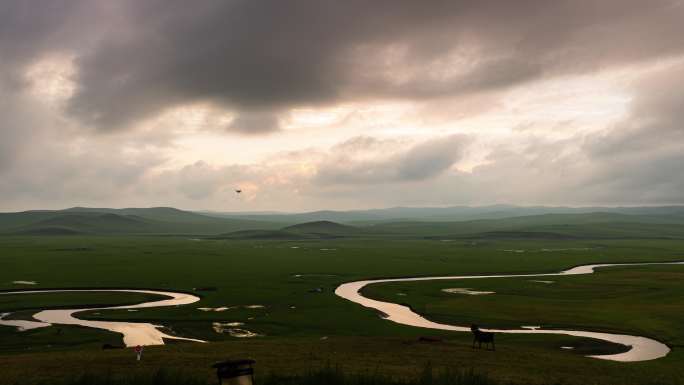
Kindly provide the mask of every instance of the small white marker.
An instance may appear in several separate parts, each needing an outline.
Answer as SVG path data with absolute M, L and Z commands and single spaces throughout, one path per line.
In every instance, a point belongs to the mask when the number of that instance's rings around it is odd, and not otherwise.
M 134 349 L 136 353 L 137 357 L 137 361 L 140 361 L 141 359 L 143 348 L 141 345 L 137 345 Z

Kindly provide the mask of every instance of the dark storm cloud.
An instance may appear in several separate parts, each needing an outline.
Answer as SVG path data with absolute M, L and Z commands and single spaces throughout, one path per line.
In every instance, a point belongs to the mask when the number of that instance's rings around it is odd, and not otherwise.
M 267 1 L 249 0 L 189 2 L 148 0 L 110 3 L 104 2 L 2 2 L 0 44 L 5 56 L 26 58 L 51 49 L 72 49 L 77 57 L 79 87 L 70 104 L 71 113 L 86 122 L 104 129 L 120 128 L 179 104 L 208 101 L 232 110 L 282 108 L 367 98 L 396 98 L 423 99 L 496 89 L 555 74 L 586 70 L 683 52 L 680 36 L 684 35 L 682 3 L 674 1 L 488 1 L 325 1 Z M 444 61 L 448 52 L 463 52 L 457 62 Z M 443 72 L 457 68 L 457 75 Z
M 351 184 L 378 184 L 396 182 L 405 182 L 425 180 L 436 176 L 444 172 L 463 156 L 463 149 L 470 141 L 466 135 L 454 135 L 447 137 L 434 139 L 419 144 L 400 152 L 389 155 L 384 154 L 376 159 L 355 159 L 354 155 L 363 154 L 367 150 L 374 150 L 383 143 L 371 138 L 355 138 L 334 148 L 329 157 L 319 167 L 314 182 L 320 185 Z M 350 154 L 345 151 L 351 150 L 358 154 Z
M 245 134 L 261 134 L 273 132 L 280 130 L 280 124 L 277 115 L 272 113 L 242 111 L 228 126 L 226 130 L 233 132 Z
M 13 1 L 9 0 L 0 2 L 0 80 L 5 81 L 4 87 L 20 86 L 22 82 L 22 72 L 27 64 L 51 53 L 62 52 L 81 54 L 88 50 L 104 34 L 112 22 L 116 23 L 119 16 L 123 16 L 118 7 L 101 2 L 82 0 L 28 1 Z

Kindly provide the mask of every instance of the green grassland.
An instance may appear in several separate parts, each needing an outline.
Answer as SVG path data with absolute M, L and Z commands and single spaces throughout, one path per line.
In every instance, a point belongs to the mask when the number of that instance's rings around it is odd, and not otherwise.
M 122 310 L 87 311 L 84 318 L 158 322 L 181 336 L 207 339 L 211 344 L 181 343 L 147 349 L 146 360 L 136 370 L 180 365 L 191 368 L 197 376 L 211 376 L 207 366 L 215 360 L 239 356 L 255 357 L 263 371 L 280 370 L 304 371 L 330 362 L 352 370 L 377 370 L 396 376 L 414 376 L 428 361 L 439 367 L 476 368 L 500 380 L 536 383 L 609 383 L 617 377 L 623 384 L 661 379 L 668 384 L 680 374 L 682 333 L 682 267 L 650 267 L 610 270 L 596 275 L 548 278 L 558 282 L 552 286 L 512 279 L 411 284 L 406 286 L 380 285 L 367 288 L 372 295 L 408 303 L 436 319 L 465 324 L 475 321 L 487 326 L 536 324 L 629 332 L 651 336 L 661 336 L 675 347 L 667 358 L 648 362 L 624 364 L 591 359 L 557 348 L 562 345 L 576 345 L 580 352 L 611 349 L 582 339 L 559 336 L 499 335 L 497 352 L 471 351 L 469 335 L 406 327 L 380 319 L 375 312 L 337 298 L 332 291 L 340 283 L 364 278 L 427 275 L 552 272 L 584 263 L 682 260 L 684 255 L 684 241 L 676 239 L 407 239 L 357 235 L 349 237 L 278 240 L 199 239 L 192 237 L 102 236 L 0 237 L 0 289 L 15 289 L 116 287 L 165 289 L 192 292 L 203 298 L 198 303 L 187 306 L 141 310 L 133 313 Z M 109 332 L 76 327 L 58 326 L 22 332 L 0 326 L 0 367 L 8 384 L 51 374 L 64 375 L 91 370 L 130 371 L 133 364 L 130 351 L 101 351 L 102 343 L 120 344 L 120 337 Z M 89 293 L 56 293 L 0 298 L 0 312 L 19 311 L 19 318 L 29 316 L 32 308 L 129 303 L 138 299 L 134 294 Z M 264 336 L 251 339 L 238 339 L 212 331 L 212 322 L 245 322 L 245 328 Z M 497 290 L 497 295 L 477 297 L 440 293 L 442 287 L 470 287 Z M 421 334 L 445 338 L 444 343 L 422 344 L 415 342 Z M 197 307 L 233 307 L 225 312 L 202 312 Z M 16 280 L 34 280 L 39 284 L 25 287 L 11 283 Z M 401 290 L 410 294 L 404 298 L 395 296 Z M 325 224 L 326 231 L 341 229 Z M 258 303 L 265 308 L 245 308 Z M 320 286 L 322 293 L 310 292 Z
M 165 297 L 140 293 L 136 293 L 124 292 L 120 293 L 102 292 L 64 292 L 57 295 L 53 293 L 11 294 L 11 293 L 0 295 L 0 308 L 5 312 L 29 311 L 33 309 L 47 308 L 51 309 L 64 308 L 72 308 L 75 306 L 92 307 L 101 306 L 118 306 L 134 304 L 149 300 L 162 299 Z
M 659 339 L 671 346 L 684 347 L 684 331 L 681 327 L 684 323 L 684 265 L 671 266 L 653 266 L 604 268 L 594 275 L 541 277 L 537 278 L 510 278 L 377 284 L 364 288 L 364 294 L 372 298 L 409 304 L 415 311 L 433 320 L 451 324 L 466 325 L 473 323 L 492 328 L 518 328 L 523 325 L 537 325 L 546 328 L 571 328 L 622 333 L 633 333 Z M 443 292 L 442 289 L 455 287 L 496 293 L 485 295 L 468 295 Z M 537 282 L 545 279 L 552 283 Z
M 151 373 L 160 368 L 181 370 L 209 384 L 215 383 L 214 373 L 210 367 L 211 363 L 231 357 L 251 357 L 257 361 L 255 367 L 257 376 L 264 376 L 270 373 L 287 374 L 305 373 L 328 365 L 338 366 L 347 372 L 376 373 L 401 378 L 415 378 L 429 362 L 437 370 L 448 368 L 463 370 L 472 369 L 504 384 L 670 384 L 676 384 L 681 372 L 676 365 L 682 361 L 623 364 L 597 360 L 548 349 L 545 342 L 524 336 L 506 337 L 495 352 L 470 349 L 470 337 L 456 335 L 445 342 L 433 344 L 419 342 L 409 337 L 333 337 L 324 340 L 308 337 L 285 338 L 277 337 L 204 344 L 179 343 L 161 347 L 148 347 L 144 349 L 142 362 L 136 362 L 132 349 L 113 350 L 83 349 L 59 352 L 25 353 L 0 356 L 3 376 L 0 382 L 12 384 L 34 384 L 40 381 L 86 373 L 108 374 Z

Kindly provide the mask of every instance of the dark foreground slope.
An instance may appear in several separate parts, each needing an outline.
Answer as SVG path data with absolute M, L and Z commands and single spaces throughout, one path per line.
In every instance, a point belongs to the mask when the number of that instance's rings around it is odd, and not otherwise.
M 445 338 L 442 342 L 422 343 L 416 338 L 380 337 L 333 337 L 322 340 L 318 338 L 265 338 L 205 344 L 178 343 L 167 346 L 145 348 L 141 362 L 137 362 L 131 349 L 111 350 L 92 349 L 57 353 L 28 353 L 3 357 L 4 371 L 0 381 L 2 385 L 181 385 L 217 384 L 216 377 L 211 365 L 215 362 L 229 358 L 255 358 L 255 383 L 274 385 L 497 385 L 618 385 L 680 385 L 677 370 L 665 370 L 657 363 L 637 364 L 611 363 L 558 353 L 545 354 L 542 346 L 519 349 L 514 343 L 502 344 L 495 352 L 470 348 L 469 338 Z

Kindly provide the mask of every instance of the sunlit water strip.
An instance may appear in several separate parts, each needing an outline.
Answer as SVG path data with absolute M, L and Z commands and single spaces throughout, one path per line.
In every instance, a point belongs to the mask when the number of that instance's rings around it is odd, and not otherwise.
M 132 305 L 71 309 L 65 309 L 43 310 L 33 315 L 34 319 L 41 322 L 29 321 L 6 320 L 0 319 L 0 325 L 13 326 L 26 330 L 31 328 L 48 326 L 52 324 L 75 325 L 107 330 L 123 335 L 123 341 L 126 346 L 149 345 L 164 345 L 164 338 L 202 342 L 206 342 L 201 340 L 174 336 L 165 333 L 160 330 L 162 326 L 149 323 L 133 322 L 85 320 L 76 318 L 75 314 L 83 311 L 125 309 L 134 309 L 185 305 L 197 302 L 201 299 L 193 294 L 163 291 L 127 289 L 69 289 L 63 290 L 58 289 L 54 290 L 37 290 L 4 292 L 0 293 L 7 295 L 45 293 L 72 292 L 115 292 L 148 294 L 164 296 L 169 298 Z
M 370 299 L 359 293 L 367 285 L 380 283 L 443 280 L 452 280 L 524 277 L 541 277 L 592 274 L 596 268 L 623 266 L 667 265 L 680 265 L 684 262 L 655 262 L 649 263 L 594 264 L 575 267 L 558 273 L 532 274 L 510 274 L 467 276 L 445 276 L 402 278 L 380 279 L 358 281 L 345 283 L 337 287 L 335 294 L 343 298 L 369 308 L 379 310 L 387 320 L 405 325 L 425 328 L 463 332 L 471 332 L 470 327 L 444 324 L 431 321 L 412 311 L 409 307 L 398 304 Z M 565 330 L 525 329 L 482 329 L 484 330 L 499 333 L 522 334 L 553 334 L 592 338 L 629 346 L 629 350 L 624 353 L 587 356 L 607 360 L 628 362 L 652 360 L 666 356 L 670 350 L 668 346 L 663 343 L 653 339 L 637 336 L 586 331 Z

